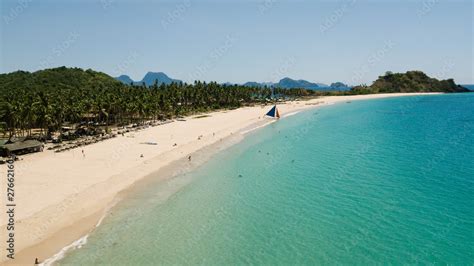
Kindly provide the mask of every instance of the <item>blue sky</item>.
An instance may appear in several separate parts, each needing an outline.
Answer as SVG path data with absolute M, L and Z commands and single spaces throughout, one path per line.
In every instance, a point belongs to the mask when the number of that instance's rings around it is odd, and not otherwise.
M 1 0 L 1 37 L 0 72 L 4 73 L 20 69 L 29 71 L 60 66 L 91 68 L 115 76 L 126 74 L 139 81 L 147 71 L 162 71 L 174 78 L 190 81 L 197 79 L 218 82 L 275 81 L 287 76 L 294 78 L 326 83 L 340 81 L 351 84 L 370 83 L 386 71 L 403 72 L 410 70 L 421 70 L 437 78 L 454 78 L 457 83 L 473 83 L 473 5 L 471 0 L 387 0 L 383 1 L 367 0 L 326 1 L 246 0 L 213 0 L 140 1 L 122 0 L 69 0 L 65 1 L 37 0 Z

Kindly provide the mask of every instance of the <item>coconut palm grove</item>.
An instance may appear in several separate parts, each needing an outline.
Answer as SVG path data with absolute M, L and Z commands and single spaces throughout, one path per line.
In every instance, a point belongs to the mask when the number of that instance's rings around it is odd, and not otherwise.
M 124 84 L 105 73 L 77 68 L 60 67 L 33 72 L 19 71 L 0 75 L 0 134 L 5 137 L 20 136 L 32 136 L 34 128 L 39 139 L 50 137 L 51 133 L 61 131 L 62 127 L 69 125 L 85 125 L 91 127 L 104 127 L 124 125 L 152 120 L 163 120 L 195 113 L 201 113 L 221 109 L 229 109 L 271 101 L 292 99 L 309 96 L 361 94 L 388 92 L 406 92 L 396 88 L 404 88 L 403 83 L 409 83 L 412 92 L 419 86 L 420 91 L 426 91 L 426 87 L 421 84 L 429 83 L 428 88 L 434 88 L 434 91 L 458 92 L 467 90 L 457 85 L 452 81 L 439 81 L 430 78 L 421 72 L 410 72 L 394 75 L 390 73 L 382 77 L 371 86 L 358 86 L 348 91 L 321 91 L 295 88 L 289 89 L 254 86 L 233 85 L 196 81 L 192 84 L 183 83 L 155 84 L 151 86 L 132 84 Z

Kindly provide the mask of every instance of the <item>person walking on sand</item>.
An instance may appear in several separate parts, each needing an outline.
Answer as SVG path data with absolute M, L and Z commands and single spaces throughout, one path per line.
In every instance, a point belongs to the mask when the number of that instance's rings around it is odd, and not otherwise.
M 188 161 L 191 161 L 191 155 L 188 156 Z
M 83 148 L 82 151 L 83 158 L 85 158 L 85 154 Z

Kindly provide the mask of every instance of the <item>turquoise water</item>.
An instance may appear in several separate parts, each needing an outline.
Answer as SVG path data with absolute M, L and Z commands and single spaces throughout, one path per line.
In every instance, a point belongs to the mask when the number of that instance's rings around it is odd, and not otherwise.
M 474 258 L 474 94 L 446 95 L 396 98 L 345 103 L 312 110 L 281 120 L 251 134 L 241 143 L 218 154 L 209 162 L 192 173 L 177 177 L 169 182 L 151 182 L 120 204 L 95 232 L 90 236 L 86 245 L 68 254 L 61 264 L 208 265 L 248 264 L 259 265 L 350 264 L 440 264 L 473 265 Z M 178 192 L 168 196 L 167 191 L 177 188 Z

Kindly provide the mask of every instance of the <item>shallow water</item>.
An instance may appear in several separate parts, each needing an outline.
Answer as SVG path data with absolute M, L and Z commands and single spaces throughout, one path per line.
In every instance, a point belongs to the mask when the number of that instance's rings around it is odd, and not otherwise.
M 89 236 L 87 244 L 67 254 L 60 264 L 152 264 L 195 265 L 258 264 L 269 265 L 310 264 L 443 263 L 473 265 L 474 258 L 474 94 L 462 94 L 406 97 L 345 103 L 307 111 L 275 123 L 251 133 L 244 141 L 214 156 L 212 160 L 191 173 L 163 182 L 151 182 L 118 205 L 97 230 Z

